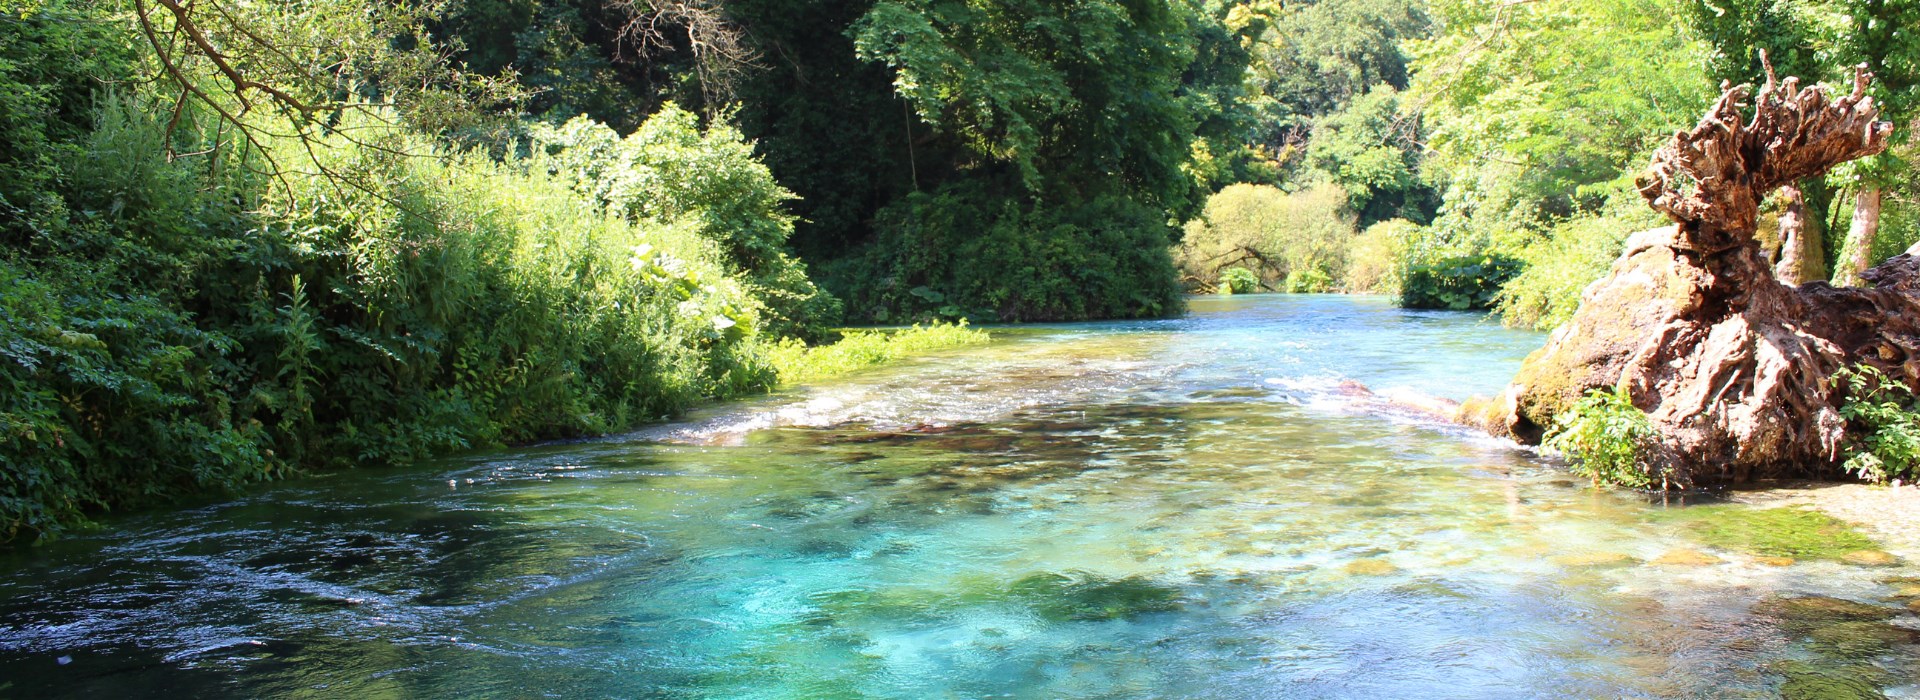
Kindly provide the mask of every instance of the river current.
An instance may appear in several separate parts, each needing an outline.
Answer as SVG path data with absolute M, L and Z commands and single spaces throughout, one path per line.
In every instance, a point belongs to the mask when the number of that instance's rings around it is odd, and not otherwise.
M 1641 495 L 1595 490 L 1532 452 L 1400 409 L 1393 397 L 1493 395 L 1543 338 L 1470 314 L 1406 311 L 1370 297 L 1256 296 L 1196 299 L 1181 320 L 996 328 L 995 341 L 753 401 L 715 406 L 679 422 L 615 438 L 472 455 L 402 468 L 348 471 L 266 486 L 234 501 L 107 519 L 106 527 L 0 559 L 0 697 L 533 698 L 1421 698 L 1778 697 L 1794 668 L 1824 652 L 1754 610 L 1758 601 L 1809 594 L 1870 603 L 1890 596 L 1891 576 L 1920 572 L 1812 561 L 1783 566 L 1712 550 L 1707 564 L 1661 565 L 1663 555 L 1702 548 L 1660 513 L 1681 506 Z M 1912 694 L 1911 645 L 1862 647 L 1849 662 L 1885 675 L 1889 695 Z

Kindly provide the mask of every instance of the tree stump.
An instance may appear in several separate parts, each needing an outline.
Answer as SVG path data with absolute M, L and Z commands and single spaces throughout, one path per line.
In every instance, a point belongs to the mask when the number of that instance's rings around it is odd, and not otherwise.
M 1863 66 L 1856 73 L 1852 94 L 1834 99 L 1821 87 L 1800 88 L 1796 79 L 1769 82 L 1755 95 L 1749 86 L 1727 88 L 1699 124 L 1658 150 L 1639 187 L 1651 206 L 1672 218 L 1674 225 L 1633 235 L 1608 276 L 1587 288 L 1574 318 L 1552 334 L 1546 347 L 1530 356 L 1502 398 L 1482 419 L 1488 429 L 1525 442 L 1538 442 L 1555 418 L 1590 390 L 1624 386 L 1658 431 L 1662 445 L 1648 465 L 1653 481 L 1671 486 L 1755 478 L 1828 473 L 1837 468 L 1845 429 L 1830 377 L 1844 365 L 1867 363 L 1912 386 L 1920 379 L 1920 258 L 1903 254 L 1863 275 L 1874 287 L 1841 289 L 1817 281 L 1791 288 L 1776 278 L 1755 238 L 1760 202 L 1779 188 L 1885 149 L 1891 125 L 1878 120 L 1878 109 L 1865 91 L 1871 78 Z

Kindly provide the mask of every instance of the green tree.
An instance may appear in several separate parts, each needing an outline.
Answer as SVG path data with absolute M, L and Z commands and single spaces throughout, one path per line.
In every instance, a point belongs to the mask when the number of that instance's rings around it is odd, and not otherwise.
M 1395 218 L 1424 221 L 1431 210 L 1432 193 L 1419 176 L 1419 148 L 1412 133 L 1414 126 L 1401 118 L 1397 91 L 1384 84 L 1352 100 L 1344 109 L 1316 120 L 1306 152 L 1306 165 L 1312 173 L 1339 186 L 1349 192 L 1351 210 L 1358 213 L 1360 227 Z

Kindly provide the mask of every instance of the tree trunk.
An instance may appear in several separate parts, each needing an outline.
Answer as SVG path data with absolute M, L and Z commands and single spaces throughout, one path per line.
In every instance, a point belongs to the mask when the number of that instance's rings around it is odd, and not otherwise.
M 1805 199 L 1798 183 L 1789 183 L 1779 190 L 1785 203 L 1779 221 L 1781 244 L 1780 261 L 1774 266 L 1774 273 L 1781 283 L 1796 287 L 1804 282 L 1824 277 L 1824 252 L 1818 222 L 1808 215 Z
M 1871 75 L 1859 70 L 1852 94 L 1834 100 L 1820 87 L 1798 90 L 1798 80 L 1770 81 L 1755 95 L 1747 85 L 1727 90 L 1695 129 L 1680 133 L 1657 153 L 1639 188 L 1652 207 L 1667 214 L 1675 225 L 1633 235 L 1608 277 L 1589 287 L 1573 319 L 1554 332 L 1545 348 L 1529 357 L 1499 403 L 1477 417 L 1491 430 L 1536 443 L 1558 415 L 1591 390 L 1625 387 L 1635 405 L 1647 413 L 1661 444 L 1644 466 L 1653 481 L 1682 486 L 1707 481 L 1818 473 L 1837 467 L 1846 425 L 1829 380 L 1837 369 L 1856 363 L 1871 364 L 1913 387 L 1920 379 L 1920 257 L 1902 255 L 1862 275 L 1876 287 L 1839 289 L 1817 281 L 1794 288 L 1779 283 L 1755 239 L 1760 201 L 1777 189 L 1820 174 L 1837 164 L 1884 151 L 1891 128 L 1865 93 Z
M 1869 267 L 1872 261 L 1872 250 L 1878 235 L 1883 190 L 1878 187 L 1866 187 L 1857 196 L 1848 235 L 1844 248 L 1843 259 L 1837 267 L 1832 281 L 1835 286 L 1845 287 L 1860 286 L 1861 276 Z

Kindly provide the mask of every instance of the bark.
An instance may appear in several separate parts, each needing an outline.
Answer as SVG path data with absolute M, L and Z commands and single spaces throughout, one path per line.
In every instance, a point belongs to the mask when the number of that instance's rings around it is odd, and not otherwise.
M 1817 220 L 1809 218 L 1804 196 L 1798 183 L 1784 185 L 1780 191 L 1783 207 L 1779 222 L 1781 244 L 1780 257 L 1774 268 L 1775 275 L 1782 284 L 1796 286 L 1806 281 L 1823 278 L 1825 265 L 1823 243 Z
M 1872 260 L 1872 250 L 1878 235 L 1883 189 L 1876 187 L 1869 187 L 1863 189 L 1856 197 L 1855 205 L 1842 259 L 1835 272 L 1832 284 L 1844 287 L 1859 286 Z
M 1529 358 L 1499 403 L 1484 415 L 1489 428 L 1524 441 L 1538 441 L 1556 416 L 1590 390 L 1624 386 L 1658 431 L 1661 443 L 1650 469 L 1655 480 L 1672 485 L 1818 472 L 1836 465 L 1845 428 L 1829 378 L 1842 366 L 1865 361 L 1912 385 L 1920 375 L 1920 258 L 1903 255 L 1863 275 L 1874 288 L 1839 289 L 1819 281 L 1793 288 L 1780 283 L 1755 240 L 1759 203 L 1777 189 L 1823 173 L 1836 164 L 1884 151 L 1891 125 L 1880 121 L 1861 69 L 1851 94 L 1835 99 L 1818 87 L 1800 89 L 1795 79 L 1769 83 L 1755 95 L 1747 86 L 1727 89 L 1698 126 L 1661 147 L 1639 185 L 1650 206 L 1668 215 L 1675 225 L 1634 235 L 1608 277 L 1587 288 L 1575 317 L 1552 335 L 1547 346 Z

